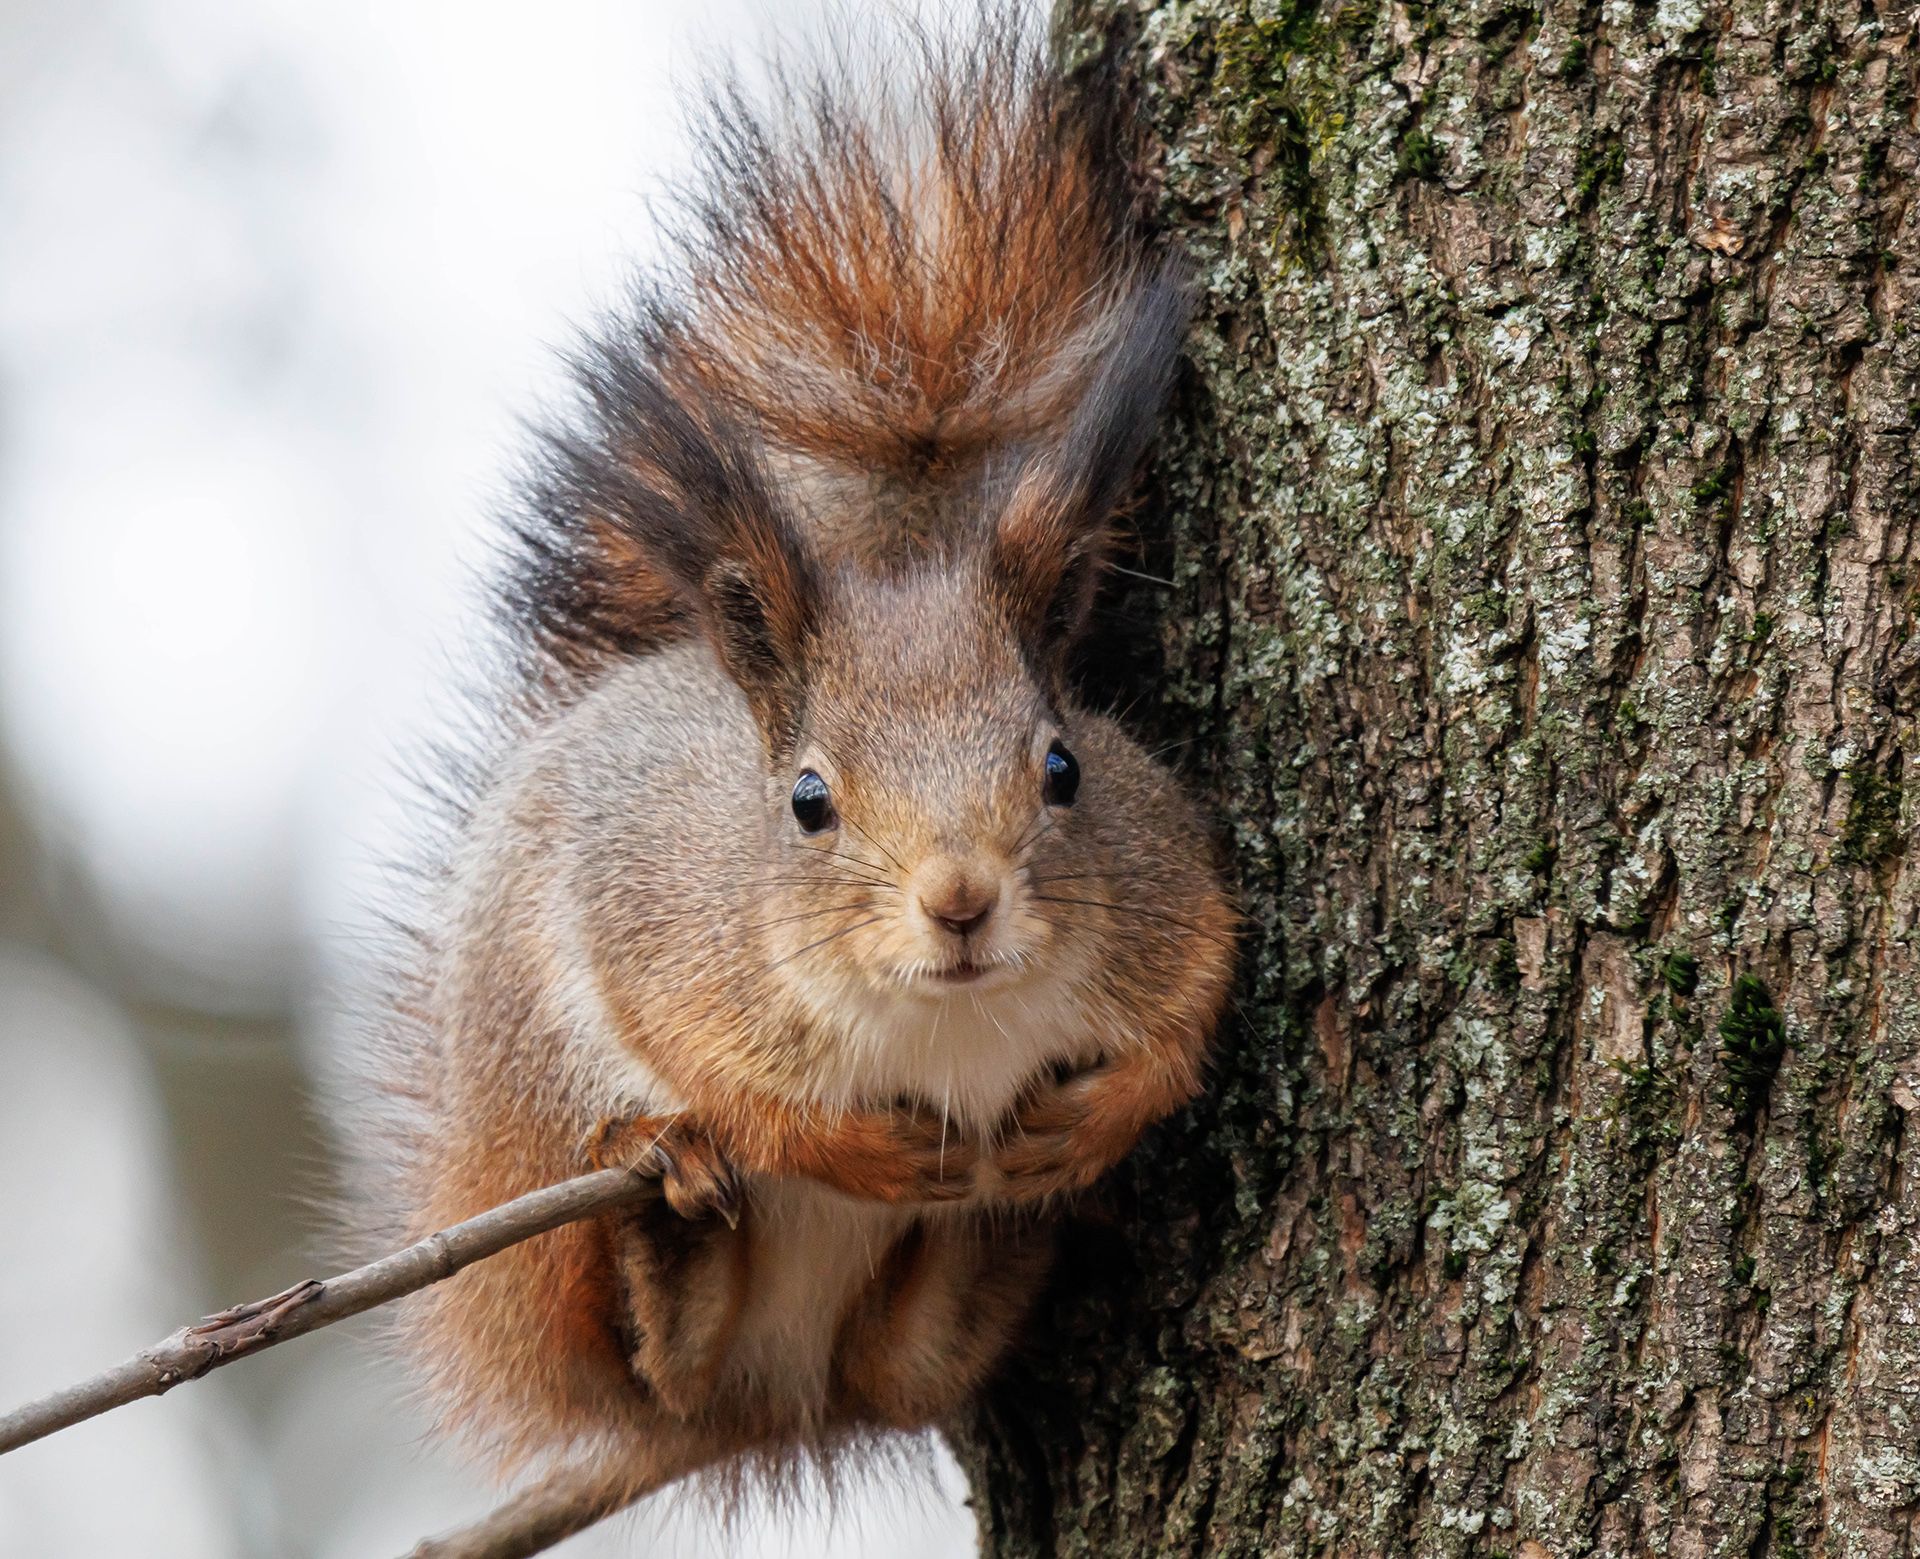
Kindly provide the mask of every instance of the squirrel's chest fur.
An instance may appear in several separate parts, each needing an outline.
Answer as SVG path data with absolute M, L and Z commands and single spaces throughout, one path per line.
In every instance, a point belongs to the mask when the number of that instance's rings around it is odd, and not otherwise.
M 937 1001 L 878 993 L 846 984 L 806 992 L 804 999 L 822 1029 L 831 1034 L 830 1065 L 821 1069 L 819 1098 L 828 1103 L 909 1099 L 938 1111 L 972 1134 L 990 1133 L 1020 1093 L 1055 1066 L 1083 1064 L 1099 1052 L 1099 1041 L 1089 1009 L 1069 971 L 1053 970 L 1047 977 L 973 996 L 961 992 Z
M 747 1214 L 735 1238 L 747 1241 L 745 1269 L 749 1275 L 719 1381 L 772 1418 L 802 1425 L 818 1424 L 830 1393 L 837 1344 L 842 1327 L 866 1290 L 882 1278 L 897 1242 L 916 1219 L 916 1209 L 859 1202 L 807 1181 L 759 1179 L 749 1187 Z

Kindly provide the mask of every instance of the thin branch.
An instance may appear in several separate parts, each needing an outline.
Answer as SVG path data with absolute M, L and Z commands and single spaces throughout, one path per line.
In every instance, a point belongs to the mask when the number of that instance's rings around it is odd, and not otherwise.
M 475 1522 L 418 1543 L 405 1559 L 527 1559 L 624 1510 L 648 1494 L 691 1471 L 708 1458 L 697 1457 L 645 1477 L 628 1468 L 596 1469 L 543 1479 Z
M 0 1455 L 124 1404 L 162 1393 L 233 1360 L 350 1317 L 446 1279 L 475 1262 L 562 1225 L 659 1196 L 659 1181 L 626 1168 L 596 1171 L 520 1197 L 345 1274 L 324 1281 L 306 1280 L 270 1298 L 237 1306 L 177 1332 L 112 1369 L 0 1417 Z

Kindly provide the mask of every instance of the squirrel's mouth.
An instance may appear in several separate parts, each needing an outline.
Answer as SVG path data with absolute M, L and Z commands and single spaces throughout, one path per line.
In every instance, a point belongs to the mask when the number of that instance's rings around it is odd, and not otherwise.
M 943 990 L 973 986 L 983 982 L 994 985 L 1017 971 L 1017 961 L 1004 957 L 988 957 L 983 959 L 962 959 L 940 967 L 919 969 L 917 979 L 924 985 Z
M 906 989 L 924 993 L 941 994 L 964 990 L 971 993 L 982 988 L 995 989 L 1020 976 L 1022 960 L 1005 954 L 987 954 L 986 956 L 962 957 L 943 963 L 922 962 L 897 970 L 895 977 Z

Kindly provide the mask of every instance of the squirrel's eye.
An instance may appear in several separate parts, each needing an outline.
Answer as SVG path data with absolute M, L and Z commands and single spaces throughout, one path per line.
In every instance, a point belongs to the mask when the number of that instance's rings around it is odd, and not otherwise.
M 1045 761 L 1044 799 L 1048 805 L 1067 806 L 1073 804 L 1080 782 L 1080 770 L 1076 759 L 1062 743 L 1056 740 L 1049 748 Z
M 808 833 L 816 833 L 830 825 L 834 819 L 828 787 L 818 774 L 810 770 L 802 773 L 795 784 L 791 797 L 792 810 L 802 829 Z

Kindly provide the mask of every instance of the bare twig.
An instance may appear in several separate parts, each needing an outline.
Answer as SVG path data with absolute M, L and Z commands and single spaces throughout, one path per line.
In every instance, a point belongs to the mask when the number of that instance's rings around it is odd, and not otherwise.
M 474 1523 L 420 1542 L 405 1559 L 527 1559 L 631 1506 L 641 1498 L 694 1469 L 710 1457 L 689 1457 L 685 1461 L 655 1470 L 650 1476 L 631 1469 L 591 1470 L 542 1480 Z
M 559 1226 L 659 1195 L 659 1182 L 626 1168 L 600 1170 L 525 1195 L 328 1281 L 306 1280 L 272 1297 L 238 1306 L 181 1330 L 112 1369 L 0 1417 L 0 1455 L 121 1405 L 161 1393 L 230 1361 L 366 1311 L 445 1279 L 471 1264 Z

